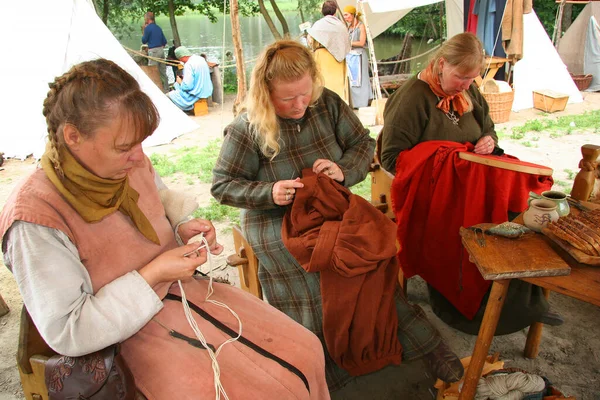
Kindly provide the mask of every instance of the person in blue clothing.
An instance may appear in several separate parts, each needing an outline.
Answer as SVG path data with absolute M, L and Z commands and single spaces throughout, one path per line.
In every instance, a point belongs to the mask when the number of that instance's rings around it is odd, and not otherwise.
M 183 78 L 178 77 L 173 90 L 168 93 L 168 97 L 180 108 L 185 111 L 192 110 L 195 102 L 202 98 L 207 98 L 212 95 L 213 89 L 213 85 L 211 80 L 209 67 L 204 57 L 192 54 L 185 46 L 180 46 L 175 49 L 175 55 L 179 61 L 184 62 L 183 74 Z
M 144 16 L 145 24 L 142 28 L 143 34 L 142 39 L 142 43 L 148 45 L 148 55 L 155 58 L 164 59 L 164 46 L 168 43 L 162 30 L 155 22 L 155 17 L 153 12 L 147 12 Z M 166 73 L 166 64 L 151 59 L 147 62 L 149 66 L 156 65 L 158 66 L 159 74 L 162 85 L 162 89 L 164 93 L 168 93 L 169 89 L 168 81 Z

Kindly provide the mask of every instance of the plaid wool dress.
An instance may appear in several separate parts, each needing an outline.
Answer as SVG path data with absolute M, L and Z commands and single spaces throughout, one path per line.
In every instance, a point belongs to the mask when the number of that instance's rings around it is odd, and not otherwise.
M 275 205 L 272 196 L 272 188 L 277 181 L 300 177 L 302 169 L 311 168 L 316 159 L 327 159 L 333 161 L 342 169 L 345 178 L 344 185 L 348 187 L 364 180 L 373 157 L 375 143 L 358 118 L 339 96 L 325 88 L 322 95 L 315 105 L 308 108 L 303 118 L 299 120 L 279 119 L 280 129 L 280 153 L 271 160 L 262 154 L 258 144 L 251 133 L 246 114 L 239 115 L 225 130 L 225 137 L 213 174 L 212 194 L 220 203 L 242 208 L 242 230 L 259 261 L 259 278 L 265 300 L 316 334 L 325 347 L 322 325 L 322 311 L 319 274 L 306 272 L 285 248 L 281 235 L 282 219 L 288 207 Z M 403 360 L 418 358 L 435 348 L 441 339 L 436 330 L 428 321 L 420 308 L 409 305 L 401 295 L 396 295 L 399 320 L 399 339 L 403 347 Z M 325 350 L 327 383 L 331 391 L 338 389 L 353 378 L 336 364 Z

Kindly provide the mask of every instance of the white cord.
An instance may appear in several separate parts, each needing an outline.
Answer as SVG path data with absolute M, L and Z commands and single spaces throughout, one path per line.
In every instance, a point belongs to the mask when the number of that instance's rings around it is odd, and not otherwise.
M 212 361 L 212 366 L 214 378 L 215 399 L 220 400 L 222 393 L 224 400 L 229 400 L 224 388 L 220 380 L 220 369 L 217 358 L 221 350 L 226 344 L 231 343 L 239 339 L 242 334 L 242 323 L 240 317 L 230 307 L 223 303 L 218 301 L 209 299 L 214 292 L 212 284 L 213 283 L 212 274 L 213 267 L 212 256 L 209 250 L 209 244 L 203 235 L 201 238 L 202 245 L 196 251 L 204 247 L 207 251 L 208 263 L 210 268 L 209 275 L 209 283 L 205 300 L 220 307 L 225 308 L 230 311 L 233 316 L 238 320 L 239 328 L 237 336 L 227 340 L 220 345 L 214 353 L 209 346 L 205 338 L 198 326 L 193 316 L 192 311 L 188 305 L 183 286 L 181 280 L 178 281 L 181 293 L 183 309 L 187 319 L 198 340 L 202 343 L 209 355 Z

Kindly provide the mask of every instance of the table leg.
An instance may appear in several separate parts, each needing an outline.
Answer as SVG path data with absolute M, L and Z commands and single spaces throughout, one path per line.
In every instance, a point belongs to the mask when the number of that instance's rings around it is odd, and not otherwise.
M 527 358 L 534 359 L 537 357 L 541 340 L 543 328 L 543 324 L 539 322 L 535 322 L 530 326 L 524 351 L 524 356 Z M 544 288 L 542 289 L 544 297 L 548 299 L 550 292 L 550 290 Z
M 481 375 L 483 368 L 498 322 L 508 289 L 510 279 L 505 280 L 498 280 L 493 282 L 490 295 L 487 304 L 470 363 L 466 373 L 463 387 L 460 393 L 459 400 L 472 400 L 475 395 L 478 381 Z

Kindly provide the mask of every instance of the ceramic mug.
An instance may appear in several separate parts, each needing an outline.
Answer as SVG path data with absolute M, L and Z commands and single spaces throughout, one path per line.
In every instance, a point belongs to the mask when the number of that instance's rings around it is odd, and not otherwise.
M 536 232 L 541 232 L 541 229 L 546 226 L 549 222 L 558 220 L 559 216 L 556 203 L 552 201 L 544 199 L 534 199 L 530 202 L 530 206 L 523 215 L 524 225 Z
M 567 200 L 567 195 L 564 193 L 559 191 L 549 190 L 541 193 L 541 195 L 531 192 L 529 194 L 529 203 L 535 199 L 543 199 L 548 200 L 554 202 L 557 206 L 557 211 L 560 217 L 568 215 L 570 212 L 570 207 Z

